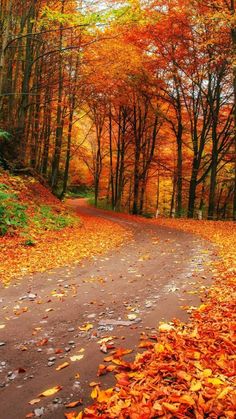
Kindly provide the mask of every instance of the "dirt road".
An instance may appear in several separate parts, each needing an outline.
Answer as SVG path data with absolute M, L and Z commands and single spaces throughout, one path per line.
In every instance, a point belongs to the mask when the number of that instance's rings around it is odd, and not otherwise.
M 203 293 L 211 278 L 207 263 L 212 257 L 213 250 L 210 244 L 189 234 L 129 219 L 121 218 L 112 213 L 96 210 L 81 204 L 79 200 L 72 203 L 75 210 L 83 214 L 102 217 L 121 224 L 133 232 L 133 240 L 120 248 L 108 254 L 83 261 L 77 265 L 69 266 L 46 273 L 34 275 L 1 291 L 0 300 L 1 319 L 0 324 L 0 419 L 22 419 L 32 411 L 36 417 L 59 419 L 64 418 L 64 411 L 71 411 L 63 405 L 82 398 L 85 406 L 91 403 L 89 382 L 99 380 L 104 387 L 112 385 L 112 374 L 96 377 L 97 368 L 103 361 L 105 354 L 101 352 L 98 341 L 105 336 L 114 336 L 114 348 L 130 348 L 137 351 L 141 331 L 149 333 L 157 326 L 159 321 L 170 321 L 174 316 L 186 320 L 189 314 L 180 306 L 195 306 L 200 302 L 199 291 Z M 32 406 L 27 403 L 38 396 L 42 391 L 57 385 L 64 387 L 52 397 L 40 397 L 40 401 Z M 56 371 L 56 367 L 68 361 L 68 366 L 60 371 Z M 42 257 L 47 257 L 46 249 Z M 79 357 L 74 361 L 75 354 Z

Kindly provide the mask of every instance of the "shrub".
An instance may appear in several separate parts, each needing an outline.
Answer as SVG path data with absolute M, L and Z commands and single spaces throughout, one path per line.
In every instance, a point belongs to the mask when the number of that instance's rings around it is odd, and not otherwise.
M 9 193 L 7 185 L 0 184 L 0 235 L 4 235 L 8 233 L 12 234 L 18 229 L 22 229 L 26 227 L 28 221 L 28 217 L 26 213 L 27 206 L 19 203 L 18 200 L 17 195 Z
M 75 218 L 66 213 L 60 214 L 59 215 L 54 213 L 53 212 L 50 206 L 46 206 L 44 205 L 39 207 L 38 211 L 35 215 L 33 221 L 35 225 L 39 228 L 43 228 L 45 230 L 58 230 L 71 226 L 76 223 L 76 219 Z

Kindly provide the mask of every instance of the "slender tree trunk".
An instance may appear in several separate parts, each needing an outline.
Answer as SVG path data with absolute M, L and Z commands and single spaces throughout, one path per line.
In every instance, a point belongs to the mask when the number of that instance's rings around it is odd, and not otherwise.
M 140 178 L 139 173 L 140 167 L 139 169 L 140 159 L 140 144 L 141 140 L 140 135 L 140 130 L 141 129 L 137 130 L 137 122 L 136 107 L 134 107 L 134 128 L 135 148 L 135 153 L 134 174 L 134 189 L 133 204 L 133 208 L 132 213 L 136 216 L 139 212 L 138 204 L 139 192 L 139 188 Z
M 11 15 L 12 4 L 13 0 L 6 0 L 6 3 L 5 10 L 3 10 L 2 22 L 3 26 L 2 31 L 2 44 L 0 50 L 0 109 L 1 111 L 3 96 L 2 97 L 3 92 L 4 80 L 6 75 L 5 72 L 5 64 L 6 50 L 7 44 L 9 40 L 10 31 Z
M 110 176 L 111 194 L 111 201 L 113 211 L 115 207 L 115 200 L 114 187 L 114 183 L 113 164 L 113 156 L 112 137 L 112 119 L 111 106 L 110 104 L 109 115 L 109 156 L 110 172 Z
M 22 97 L 19 109 L 18 117 L 17 138 L 17 142 L 19 146 L 20 153 L 18 159 L 22 161 L 26 161 L 26 150 L 28 139 L 27 132 L 24 130 L 27 124 L 27 120 L 28 112 L 30 104 L 30 99 L 29 95 L 30 91 L 30 83 L 32 71 L 32 66 L 34 57 L 33 52 L 33 44 L 32 37 L 26 37 L 26 43 L 25 64 L 23 70 L 22 93 Z M 35 6 L 36 4 L 36 0 L 33 0 L 30 9 L 28 16 L 27 23 L 27 33 L 32 33 L 34 25 L 34 21 L 36 14 L 36 10 Z
M 63 37 L 63 26 L 61 23 L 60 27 L 59 50 L 58 76 L 58 91 L 57 108 L 56 125 L 56 129 L 55 146 L 53 159 L 52 163 L 52 167 L 51 186 L 53 191 L 55 192 L 57 188 L 58 183 L 59 169 L 61 153 L 62 142 L 63 132 L 63 121 L 62 116 L 63 112 L 62 108 L 63 88 L 63 64 L 62 59 Z M 62 0 L 61 14 L 64 10 L 65 0 Z
M 97 139 L 97 149 L 95 167 L 96 167 L 95 174 L 95 206 L 96 208 L 98 204 L 99 188 L 100 179 L 101 167 L 101 139 L 100 134 Z
M 233 208 L 233 220 L 236 221 L 236 61 L 235 63 L 236 57 L 236 26 L 233 22 L 234 26 L 231 31 L 232 44 L 233 48 L 233 79 L 234 99 L 234 149 L 235 157 L 234 176 L 234 187 Z M 235 16 L 235 0 L 231 0 L 231 11 L 234 16 Z
M 208 219 L 211 220 L 214 218 L 215 202 L 216 179 L 217 171 L 218 159 L 217 146 L 214 145 L 212 149 L 212 165 L 211 169 L 210 186 L 209 200 L 208 211 Z
M 64 196 L 67 190 L 67 188 L 69 173 L 70 162 L 71 154 L 71 144 L 72 134 L 73 122 L 73 118 L 74 108 L 71 109 L 70 113 L 68 130 L 67 143 L 66 157 L 65 170 L 64 168 L 63 184 L 62 191 L 60 196 L 61 200 Z
M 188 212 L 188 218 L 193 218 L 194 214 L 195 205 L 196 193 L 197 184 L 198 166 L 198 162 L 196 157 L 194 157 L 192 167 L 192 171 L 190 183 L 189 193 Z
M 183 131 L 182 120 L 179 120 L 178 124 L 177 143 L 177 204 L 176 213 L 177 217 L 181 217 L 182 213 L 182 163 L 182 133 Z
M 121 207 L 121 202 L 123 190 L 124 174 L 124 168 L 125 148 L 125 142 L 126 122 L 126 112 L 127 111 L 123 110 L 122 117 L 121 140 L 120 149 L 120 157 L 119 176 L 118 186 L 117 203 L 116 205 L 118 210 L 119 211 Z
M 170 213 L 170 217 L 174 218 L 175 216 L 175 202 L 176 188 L 176 184 L 177 184 L 176 180 L 176 176 L 174 173 L 173 182 L 173 187 L 171 200 Z

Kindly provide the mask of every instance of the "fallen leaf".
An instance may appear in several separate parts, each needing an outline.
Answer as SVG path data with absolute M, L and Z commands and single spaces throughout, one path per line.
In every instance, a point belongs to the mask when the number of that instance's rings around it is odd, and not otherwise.
M 84 355 L 80 354 L 82 355 L 75 355 L 70 357 L 70 359 L 72 362 L 79 361 L 82 359 L 83 359 Z
M 100 382 L 92 382 L 88 384 L 90 385 L 88 386 L 93 387 L 101 385 L 100 384 Z
M 64 416 L 68 419 L 82 419 L 83 415 L 82 412 L 78 413 L 75 410 L 74 412 L 66 413 L 64 413 Z
M 202 385 L 201 381 L 193 381 L 191 382 L 190 391 L 196 392 L 200 390 L 201 388 L 202 390 Z
M 172 330 L 174 330 L 174 329 L 173 325 L 167 323 L 163 323 L 159 325 L 159 331 L 162 332 L 168 332 Z
M 67 408 L 73 408 L 79 405 L 82 405 L 83 403 L 82 399 L 72 402 L 69 403 L 64 406 Z
M 51 396 L 55 394 L 61 390 L 62 390 L 62 386 L 58 385 L 56 386 L 51 388 L 39 394 L 39 397 L 43 396 L 46 397 Z
M 65 368 L 70 365 L 68 362 L 64 362 L 64 363 L 60 365 L 57 367 L 56 366 L 56 371 L 59 371 Z
M 133 313 L 129 314 L 128 313 L 127 318 L 130 320 L 135 320 L 137 317 L 137 315 Z
M 48 339 L 46 338 L 43 339 L 36 343 L 36 346 L 44 346 L 48 343 Z
M 168 403 L 169 402 L 163 402 L 162 405 L 165 409 L 173 413 L 178 412 L 179 409 L 177 405 Z
M 95 386 L 92 391 L 90 395 L 90 396 L 92 399 L 96 399 L 98 396 L 99 387 L 97 386 Z
M 87 331 L 86 332 L 93 328 L 93 325 L 90 323 L 88 323 L 84 325 L 80 327 L 79 326 L 79 330 L 83 331 Z
M 34 399 L 29 402 L 27 402 L 31 405 L 33 405 L 38 403 L 42 400 L 39 398 L 35 398 L 37 399 Z

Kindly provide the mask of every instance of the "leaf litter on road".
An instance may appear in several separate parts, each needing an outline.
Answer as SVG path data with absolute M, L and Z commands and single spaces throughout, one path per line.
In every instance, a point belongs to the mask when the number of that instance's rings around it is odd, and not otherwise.
M 145 419 L 157 417 L 174 418 L 188 418 L 219 417 L 227 419 L 235 419 L 236 392 L 235 381 L 236 344 L 235 339 L 235 299 L 236 295 L 235 272 L 236 249 L 234 245 L 236 240 L 235 234 L 230 223 L 184 222 L 177 220 L 163 220 L 161 224 L 195 233 L 212 240 L 218 247 L 219 261 L 214 262 L 214 283 L 209 290 L 204 301 L 198 308 L 194 309 L 188 323 L 181 322 L 176 319 L 169 323 L 162 323 L 157 327 L 159 334 L 151 337 L 154 343 L 146 341 L 143 346 L 146 350 L 142 353 L 137 354 L 133 362 L 127 362 L 109 357 L 109 361 L 116 361 L 113 369 L 116 377 L 116 386 L 102 391 L 99 384 L 94 387 L 91 396 L 94 400 L 94 404 L 86 408 L 81 414 L 81 418 L 140 418 Z M 107 374 L 109 366 L 99 364 L 97 376 Z

